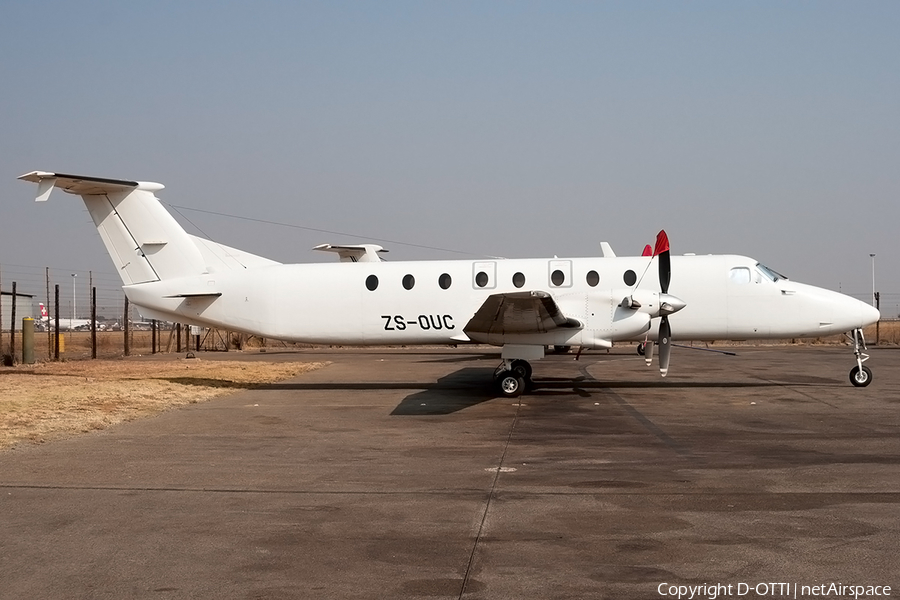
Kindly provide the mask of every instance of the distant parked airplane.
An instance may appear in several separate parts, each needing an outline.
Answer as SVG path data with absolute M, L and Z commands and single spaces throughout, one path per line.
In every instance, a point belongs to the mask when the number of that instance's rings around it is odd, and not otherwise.
M 91 319 L 60 318 L 59 324 L 60 330 L 64 331 L 78 329 L 76 328 L 90 327 L 91 323 Z M 47 309 L 43 303 L 39 303 L 41 315 L 40 320 L 46 327 L 53 329 L 55 328 L 55 319 L 50 319 Z

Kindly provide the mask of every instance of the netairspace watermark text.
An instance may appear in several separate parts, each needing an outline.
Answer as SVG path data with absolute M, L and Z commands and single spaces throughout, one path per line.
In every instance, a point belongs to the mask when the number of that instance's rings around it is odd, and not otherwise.
M 659 596 L 681 600 L 696 600 L 705 599 L 712 600 L 728 598 L 753 598 L 757 597 L 776 598 L 851 598 L 855 599 L 891 596 L 891 586 L 847 584 L 840 582 L 833 582 L 808 585 L 795 583 L 773 582 L 747 583 L 743 582 L 727 584 L 722 583 L 694 585 L 672 584 L 663 582 L 658 585 L 657 590 Z

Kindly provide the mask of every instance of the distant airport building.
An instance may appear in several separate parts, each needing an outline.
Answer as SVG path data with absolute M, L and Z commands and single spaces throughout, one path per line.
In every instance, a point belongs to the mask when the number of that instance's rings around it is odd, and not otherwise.
M 34 318 L 33 304 L 34 296 L 27 294 L 22 294 L 17 292 L 15 298 L 16 302 L 16 317 L 15 330 L 21 330 L 22 324 L 22 318 L 29 317 Z M 4 331 L 9 331 L 12 317 L 13 293 L 6 291 L 0 291 L 0 328 Z

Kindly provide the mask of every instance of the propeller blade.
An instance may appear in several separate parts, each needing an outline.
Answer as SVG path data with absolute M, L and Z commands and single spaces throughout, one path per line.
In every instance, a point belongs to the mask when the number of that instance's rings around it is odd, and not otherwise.
M 669 241 L 666 232 L 661 229 L 657 236 L 655 247 L 653 253 L 653 257 L 669 250 Z
M 652 365 L 654 342 L 649 340 L 644 343 L 645 359 L 646 363 L 648 367 Z
M 659 364 L 661 374 L 664 378 L 667 374 L 671 349 L 671 332 L 667 316 L 662 316 L 658 335 L 659 351 Z
M 658 234 L 654 251 L 654 256 L 659 256 L 659 273 L 660 287 L 663 294 L 667 294 L 671 277 L 670 255 L 669 248 L 669 241 L 665 231 L 661 230 Z
M 653 248 L 648 244 L 647 244 L 644 249 L 642 253 L 642 256 L 652 256 L 653 254 Z

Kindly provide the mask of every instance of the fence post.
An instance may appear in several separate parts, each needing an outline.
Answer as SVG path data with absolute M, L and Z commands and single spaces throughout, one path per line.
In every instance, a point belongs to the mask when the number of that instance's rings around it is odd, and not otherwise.
M 26 317 L 22 319 L 22 360 L 23 364 L 34 364 L 34 319 L 30 317 Z
M 130 342 L 129 338 L 130 328 L 130 322 L 129 301 L 126 295 L 124 306 L 124 315 L 123 319 L 124 325 L 124 356 L 130 356 Z
M 48 343 L 47 347 L 48 351 L 48 360 L 53 358 L 53 349 L 50 314 L 49 310 L 51 305 L 50 302 L 50 288 L 49 267 L 45 267 L 46 302 L 46 306 L 45 310 L 47 311 L 46 324 Z M 42 312 L 41 318 L 42 322 L 44 320 Z
M 91 292 L 91 337 L 92 359 L 97 359 L 97 325 L 96 302 L 96 287 L 92 287 Z
M 157 320 L 152 318 L 151 323 L 151 354 L 157 354 Z
M 875 344 L 876 346 L 880 344 L 880 317 L 876 324 L 876 333 Z M 875 292 L 876 309 L 880 310 L 880 292 Z
M 17 281 L 12 281 L 12 292 L 10 328 L 10 349 L 9 353 L 12 358 L 13 365 L 16 361 L 15 333 L 17 298 Z
M 59 361 L 60 357 L 60 329 L 59 300 L 60 291 L 59 288 L 59 284 L 55 284 L 54 315 L 55 324 L 54 351 L 54 360 Z
M 2 293 L 0 293 L 0 358 L 2 358 L 3 352 L 3 334 L 4 332 L 3 328 Z M 0 268 L 0 291 L 2 291 L 2 268 Z

